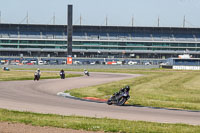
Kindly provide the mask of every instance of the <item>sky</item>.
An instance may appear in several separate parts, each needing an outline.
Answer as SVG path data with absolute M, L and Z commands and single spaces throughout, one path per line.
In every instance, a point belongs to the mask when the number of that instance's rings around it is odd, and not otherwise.
M 200 27 L 200 0 L 0 0 L 0 13 L 1 12 L 0 19 L 1 23 L 26 23 L 25 17 L 28 13 L 29 19 L 29 23 L 36 24 L 53 24 L 53 17 L 55 13 L 55 23 L 60 25 L 67 24 L 67 5 L 72 3 L 73 7 L 73 24 L 78 25 L 80 24 L 80 15 L 82 19 L 81 24 L 84 25 L 106 25 L 106 16 L 108 25 L 113 26 L 132 26 L 132 18 L 134 18 L 134 26 L 158 26 L 158 16 L 160 20 L 160 26 L 165 27 L 179 27 L 183 26 L 184 15 L 186 19 L 185 27 Z

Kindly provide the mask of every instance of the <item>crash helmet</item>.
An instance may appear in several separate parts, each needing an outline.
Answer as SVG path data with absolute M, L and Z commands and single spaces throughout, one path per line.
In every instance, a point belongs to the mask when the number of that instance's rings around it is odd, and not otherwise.
M 126 91 L 129 91 L 130 90 L 130 86 L 128 85 L 126 86 L 125 87 Z

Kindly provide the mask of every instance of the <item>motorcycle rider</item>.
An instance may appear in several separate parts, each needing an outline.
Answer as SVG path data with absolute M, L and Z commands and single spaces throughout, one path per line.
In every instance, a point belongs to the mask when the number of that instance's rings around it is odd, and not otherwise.
M 39 68 L 35 71 L 34 76 L 34 81 L 37 80 L 41 79 L 40 78 L 41 72 Z
M 130 86 L 129 87 L 128 85 L 124 87 L 119 90 L 119 92 L 114 93 L 110 98 L 109 100 L 108 98 L 107 104 L 109 105 L 113 104 L 122 105 L 130 98 L 129 94 Z
M 61 79 L 65 79 L 65 73 L 63 69 L 61 69 L 60 73 Z
M 86 68 L 85 70 L 84 68 L 84 74 L 88 73 L 87 72 Z
M 89 70 L 88 72 L 85 68 L 84 70 L 84 74 L 89 76 Z
M 121 93 L 125 93 L 125 92 L 129 95 L 130 86 L 128 85 L 124 87 L 119 90 L 120 91 L 114 94 L 117 96 L 121 94 Z
M 130 88 L 131 87 L 127 85 L 127 87 L 126 85 L 123 89 L 122 87 L 119 92 L 125 92 L 129 93 Z

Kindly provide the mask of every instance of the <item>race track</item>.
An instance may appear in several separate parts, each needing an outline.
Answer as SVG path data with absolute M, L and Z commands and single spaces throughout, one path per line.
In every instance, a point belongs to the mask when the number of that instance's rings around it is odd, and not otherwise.
M 136 77 L 141 75 L 120 74 L 104 73 L 91 73 L 91 76 L 87 77 L 87 76 L 71 78 L 68 78 L 64 80 L 58 79 L 54 79 L 35 81 L 8 81 L 0 82 L 0 108 L 4 108 L 14 110 L 24 111 L 28 111 L 42 113 L 46 113 L 66 115 L 74 115 L 96 117 L 100 118 L 105 117 L 120 119 L 133 120 L 138 120 L 155 122 L 170 123 L 182 123 L 196 125 L 200 125 L 200 112 L 190 111 L 173 110 L 163 109 L 159 109 L 147 107 L 125 106 L 109 106 L 104 103 L 99 103 L 83 101 L 74 99 L 66 98 L 57 95 L 58 92 L 62 92 L 68 89 L 83 87 L 116 81 L 124 79 Z

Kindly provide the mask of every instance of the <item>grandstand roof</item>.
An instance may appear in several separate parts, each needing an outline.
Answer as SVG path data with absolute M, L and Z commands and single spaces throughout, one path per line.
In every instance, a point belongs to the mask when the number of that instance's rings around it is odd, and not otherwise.
M 139 33 L 144 33 L 151 34 L 155 33 L 162 34 L 200 34 L 200 28 L 193 28 L 169 27 L 142 27 L 136 26 L 132 27 L 128 26 L 99 26 L 81 25 L 74 25 L 73 27 L 73 31 L 76 32 L 93 32 L 100 33 L 104 32 L 109 33 L 130 33 L 134 32 Z M 55 32 L 67 32 L 67 25 L 54 25 L 36 24 L 0 24 L 0 30 L 5 31 L 3 30 L 10 31 L 31 31 L 36 32 L 40 31 Z

